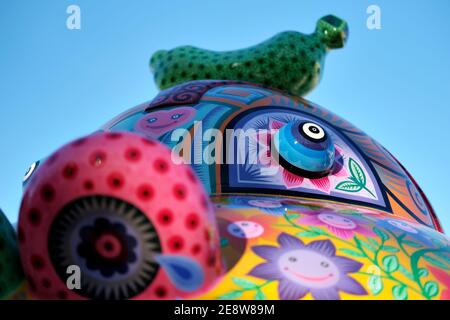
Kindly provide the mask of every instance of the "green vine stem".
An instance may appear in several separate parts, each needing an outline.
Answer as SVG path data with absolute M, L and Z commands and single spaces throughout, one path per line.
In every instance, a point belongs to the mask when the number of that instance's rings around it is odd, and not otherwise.
M 380 269 L 390 280 L 395 282 L 410 289 L 411 290 L 425 297 L 427 297 L 422 294 L 422 292 L 413 287 L 406 283 L 392 276 L 392 272 L 390 272 L 381 266 L 378 261 L 378 257 L 380 249 L 381 248 L 383 247 L 385 241 L 386 240 L 382 239 L 381 244 L 376 250 L 374 258 L 371 258 L 364 250 L 359 242 L 357 242 L 357 246 L 360 251 L 366 258 Z
M 393 232 L 389 230 L 386 231 L 395 239 L 399 246 L 401 250 L 406 256 L 410 257 L 411 256 L 405 249 L 402 241 L 405 236 L 404 232 L 402 235 L 398 236 Z
M 440 251 L 440 249 L 422 249 L 417 251 L 412 254 L 410 259 L 411 261 L 411 266 L 414 278 L 421 290 L 423 295 L 427 297 L 427 299 L 431 299 L 430 298 L 426 292 L 424 287 L 420 279 L 419 269 L 418 265 L 420 258 L 424 256 L 427 253 Z
M 388 231 L 393 237 L 397 242 L 402 252 L 410 258 L 410 262 L 411 270 L 414 280 L 418 285 L 421 291 L 421 294 L 428 299 L 430 299 L 429 295 L 428 295 L 424 286 L 422 283 L 418 265 L 421 258 L 427 253 L 432 253 L 441 252 L 441 249 L 422 249 L 415 252 L 411 255 L 405 249 L 402 241 L 405 236 L 405 234 L 398 236 L 394 233 L 388 230 Z
M 227 299 L 240 298 L 243 293 L 251 291 L 256 291 L 257 293 L 261 293 L 263 297 L 261 298 L 265 300 L 265 296 L 263 292 L 262 293 L 262 288 L 275 281 L 276 280 L 268 280 L 263 283 L 259 285 L 254 284 L 256 285 L 246 288 L 241 286 L 241 289 L 237 289 L 230 292 L 218 298 L 221 299 Z M 234 297 L 230 298 L 230 293 Z

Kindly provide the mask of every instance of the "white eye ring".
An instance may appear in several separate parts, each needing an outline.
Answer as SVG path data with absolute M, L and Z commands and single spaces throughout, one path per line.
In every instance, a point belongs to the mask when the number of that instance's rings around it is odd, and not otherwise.
M 325 138 L 325 132 L 322 127 L 321 127 L 317 124 L 311 122 L 307 122 L 302 125 L 302 132 L 310 138 L 316 140 L 320 140 Z
M 23 182 L 26 182 L 32 175 L 36 169 L 38 165 L 38 162 L 34 162 L 29 168 L 25 174 L 23 178 Z

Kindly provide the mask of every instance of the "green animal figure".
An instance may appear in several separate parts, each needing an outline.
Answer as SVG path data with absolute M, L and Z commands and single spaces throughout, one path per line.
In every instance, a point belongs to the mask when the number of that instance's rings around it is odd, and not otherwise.
M 343 47 L 348 37 L 348 25 L 344 20 L 332 15 L 328 15 L 318 20 L 315 31 L 311 34 L 305 34 L 294 31 L 282 32 L 259 44 L 248 48 L 232 51 L 219 52 L 197 48 L 192 46 L 181 46 L 168 51 L 160 50 L 153 54 L 150 61 L 150 67 L 154 75 L 155 82 L 160 89 L 164 89 L 188 81 L 199 79 L 236 80 L 252 82 L 283 90 L 295 95 L 304 96 L 314 88 L 320 80 L 323 73 L 325 55 L 329 50 Z
M 24 277 L 20 261 L 18 245 L 15 233 L 13 227 L 9 222 L 7 218 L 0 209 L 0 299 L 5 299 L 10 298 L 24 281 Z

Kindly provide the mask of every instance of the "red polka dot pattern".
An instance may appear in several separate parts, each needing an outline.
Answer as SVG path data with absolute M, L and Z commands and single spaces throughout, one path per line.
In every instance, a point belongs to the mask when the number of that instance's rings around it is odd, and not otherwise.
M 156 159 L 154 163 L 154 169 L 161 173 L 166 173 L 168 171 L 169 167 L 169 166 L 166 160 L 162 159 Z
M 162 254 L 171 254 L 184 255 L 198 262 L 204 271 L 204 285 L 195 292 L 185 292 L 174 286 L 161 266 L 149 287 L 132 298 L 137 299 L 159 299 L 192 298 L 208 289 L 211 284 L 215 283 L 218 267 L 220 270 L 219 242 L 216 224 L 209 205 L 205 204 L 207 195 L 190 167 L 172 162 L 170 149 L 158 142 L 145 139 L 141 136 L 126 132 L 120 133 L 96 133 L 68 144 L 49 157 L 36 173 L 31 184 L 26 188 L 22 203 L 19 219 L 19 241 L 24 270 L 32 288 L 32 297 L 47 299 L 86 299 L 75 291 L 69 290 L 65 282 L 56 272 L 48 251 L 48 238 L 50 227 L 60 211 L 64 206 L 81 197 L 101 195 L 121 199 L 131 204 L 143 212 L 152 223 L 160 239 Z

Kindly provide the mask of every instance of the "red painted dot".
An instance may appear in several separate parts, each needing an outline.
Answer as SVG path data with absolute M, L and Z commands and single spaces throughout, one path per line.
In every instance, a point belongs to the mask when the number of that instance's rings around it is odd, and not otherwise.
M 110 188 L 115 189 L 120 189 L 124 186 L 125 182 L 125 180 L 122 174 L 116 172 L 109 175 L 107 181 Z
M 42 281 L 42 283 L 43 287 L 48 289 L 49 288 L 51 287 L 51 283 L 49 279 L 48 278 L 44 278 Z
M 106 259 L 113 259 L 119 257 L 122 252 L 123 248 L 122 249 L 122 244 L 119 239 L 115 236 L 111 234 L 102 234 L 96 241 L 95 246 L 96 250 L 100 255 Z
M 31 225 L 36 226 L 40 224 L 41 220 L 41 214 L 38 209 L 32 208 L 28 213 L 28 220 Z
M 86 180 L 83 184 L 83 188 L 88 191 L 90 191 L 94 189 L 94 185 L 93 181 L 89 180 Z
M 159 223 L 162 225 L 169 225 L 173 220 L 173 214 L 171 210 L 167 209 L 162 209 L 158 214 L 157 218 Z
M 37 255 L 33 255 L 31 258 L 31 264 L 34 269 L 39 271 L 40 269 L 41 271 L 44 267 L 44 261 L 41 257 Z
M 138 188 L 137 193 L 138 198 L 143 201 L 147 201 L 151 199 L 154 195 L 154 191 L 153 187 L 147 184 L 143 184 Z
M 155 170 L 160 173 L 166 173 L 168 171 L 169 167 L 168 162 L 163 159 L 160 158 L 155 160 L 154 165 Z
M 208 255 L 206 262 L 207 266 L 209 267 L 213 267 L 215 265 L 216 261 L 216 254 L 215 256 L 214 252 L 210 252 Z
M 59 299 L 63 300 L 67 299 L 67 292 L 60 290 L 62 291 L 58 291 L 57 296 Z
M 179 200 L 182 200 L 186 198 L 187 192 L 186 188 L 184 185 L 180 184 L 176 184 L 173 188 L 173 192 L 175 197 Z
M 73 179 L 77 175 L 78 169 L 77 165 L 74 163 L 68 163 L 63 169 L 63 177 L 67 179 Z
M 182 237 L 180 236 L 174 236 L 169 239 L 168 243 L 170 250 L 176 252 L 182 250 L 184 246 L 184 241 Z
M 201 250 L 201 246 L 200 244 L 196 244 L 192 246 L 191 251 L 193 255 L 194 253 L 194 255 L 199 253 Z
M 185 222 L 186 228 L 190 230 L 194 230 L 199 226 L 200 222 L 198 215 L 194 213 L 190 213 L 186 218 Z
M 98 150 L 92 153 L 89 158 L 89 162 L 92 166 L 96 167 L 100 167 L 104 165 L 106 161 L 107 157 L 106 153 L 104 151 Z
M 55 195 L 55 191 L 53 187 L 49 184 L 45 184 L 41 189 L 41 195 L 42 199 L 46 202 L 50 202 L 54 199 Z
M 106 134 L 106 138 L 112 140 L 116 140 L 122 137 L 122 134 L 120 133 L 115 132 L 111 132 Z
M 157 143 L 153 140 L 145 138 L 142 138 L 142 140 L 144 143 L 145 144 L 149 146 L 155 146 L 156 144 Z
M 159 287 L 155 288 L 155 295 L 160 298 L 164 298 L 167 294 L 167 292 L 166 288 L 162 286 L 157 286 Z
M 140 160 L 141 158 L 141 153 L 139 149 L 135 148 L 130 148 L 125 151 L 125 157 L 128 161 L 132 162 L 136 162 Z

